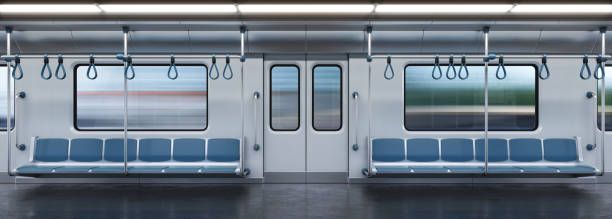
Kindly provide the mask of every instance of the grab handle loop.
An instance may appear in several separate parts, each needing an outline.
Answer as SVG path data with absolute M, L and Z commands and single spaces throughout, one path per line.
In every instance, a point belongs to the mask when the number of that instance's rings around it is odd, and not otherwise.
M 23 70 L 21 64 L 21 60 L 19 56 L 17 54 L 14 59 L 15 64 L 11 73 L 12 77 L 16 80 L 19 80 L 23 78 Z M 18 74 L 17 72 L 18 70 Z
M 469 75 L 469 73 L 467 65 L 466 57 L 464 56 L 462 56 L 461 61 L 461 65 L 459 69 L 458 75 L 459 79 L 464 80 L 468 79 Z M 465 73 L 463 76 L 462 73 L 465 72 Z
M 432 77 L 434 80 L 438 80 L 442 78 L 443 75 L 442 72 L 439 62 L 439 56 L 436 56 L 434 59 L 434 64 L 432 72 Z M 436 74 L 436 70 L 437 72 L 439 74 Z
M 391 57 L 389 56 L 387 56 L 387 64 L 385 68 L 384 74 L 384 78 L 388 80 L 389 80 L 393 79 L 395 74 L 394 71 L 394 70 L 391 64 Z
M 507 72 L 505 67 L 504 60 L 503 56 L 499 56 L 498 61 L 498 65 L 496 71 L 496 77 L 498 80 L 502 80 L 506 78 L 507 76 Z
M 216 58 L 214 55 L 212 58 L 212 64 L 211 68 L 209 72 L 209 75 L 210 79 L 215 80 L 219 78 L 219 70 L 216 63 Z
M 604 64 L 606 61 L 606 60 L 603 56 L 599 55 L 596 59 L 597 63 L 594 74 L 593 75 L 595 79 L 600 80 L 604 78 L 605 78 L 605 69 Z
M 583 58 L 582 65 L 579 76 L 580 76 L 581 79 L 586 80 L 590 78 L 592 74 L 588 62 L 588 57 L 586 54 Z
M 64 65 L 64 60 L 62 55 L 60 53 L 58 56 L 58 66 L 56 67 L 55 74 L 56 79 L 60 80 L 64 80 L 65 79 L 67 75 Z M 61 73 L 60 71 L 61 69 Z
M 446 75 L 447 79 L 452 80 L 456 78 L 457 76 L 457 72 L 454 63 L 454 57 L 450 55 L 449 62 L 448 66 L 446 70 Z M 452 76 L 450 75 L 451 71 L 450 71 L 452 68 Z
M 170 60 L 170 65 L 167 73 L 167 77 L 172 80 L 176 80 L 177 79 L 179 74 L 175 63 L 175 56 L 173 55 L 171 55 Z
M 86 75 L 88 79 L 93 80 L 97 78 L 98 76 L 97 68 L 96 68 L 94 55 L 92 53 L 89 58 L 89 65 L 87 70 L 87 74 Z M 93 71 L 90 70 L 94 69 L 93 70 Z M 92 72 L 93 74 L 93 75 L 91 74 Z
M 545 80 L 549 78 L 550 76 L 550 72 L 549 68 L 547 64 L 547 57 L 548 56 L 544 55 L 541 60 L 541 64 L 539 69 L 539 73 L 538 75 L 541 80 Z
M 133 61 L 131 56 L 129 56 L 126 58 L 126 62 L 127 64 L 124 69 L 124 75 L 127 80 L 131 80 L 135 78 L 135 71 L 133 65 Z
M 40 74 L 42 79 L 47 80 L 49 80 L 53 75 L 51 68 L 50 68 L 48 55 L 45 54 L 43 58 L 43 63 L 44 63 Z
M 226 56 L 225 60 L 225 66 L 223 70 L 223 75 L 224 79 L 229 80 L 233 78 L 233 71 L 230 64 L 230 57 L 228 56 Z

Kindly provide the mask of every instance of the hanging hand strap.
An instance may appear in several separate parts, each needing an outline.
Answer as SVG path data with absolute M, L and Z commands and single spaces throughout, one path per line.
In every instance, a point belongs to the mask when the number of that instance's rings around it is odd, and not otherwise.
M 49 65 L 49 60 L 48 55 L 45 54 L 43 58 L 43 63 L 44 63 L 40 74 L 42 79 L 47 80 L 49 80 L 53 75 L 52 71 Z
M 88 67 L 86 77 L 87 75 L 88 79 L 93 80 L 97 78 L 98 76 L 97 68 L 96 68 L 94 55 L 92 53 L 89 58 L 89 65 Z M 93 74 L 93 75 L 91 74 L 92 72 Z M 92 70 L 94 71 L 91 71 Z
M 58 66 L 56 67 L 55 74 L 56 79 L 60 80 L 64 80 L 65 79 L 67 75 L 64 65 L 64 60 L 62 55 L 60 53 L 58 56 Z M 60 71 L 61 69 L 61 73 Z
M 507 77 L 507 73 L 504 62 L 504 58 L 503 56 L 499 56 L 498 61 L 498 65 L 496 71 L 496 77 L 498 80 L 502 80 L 506 78 Z
M 386 60 L 387 60 L 387 64 L 385 68 L 384 74 L 384 78 L 388 80 L 389 80 L 393 79 L 395 74 L 394 71 L 394 70 L 391 64 L 391 58 L 389 55 Z
M 175 59 L 174 55 L 171 55 L 170 59 L 170 63 L 169 68 L 167 73 L 167 77 L 172 80 L 176 80 L 177 79 L 179 74 L 175 63 Z
M 446 75 L 447 79 L 452 80 L 456 78 L 457 76 L 457 72 L 454 63 L 454 57 L 452 56 L 450 56 L 449 61 L 449 63 L 446 70 Z M 450 73 L 452 68 L 452 76 Z
M 219 78 L 219 70 L 216 63 L 216 58 L 214 55 L 212 58 L 212 65 L 210 69 L 209 74 L 210 79 L 215 80 Z
M 591 70 L 588 63 L 588 57 L 586 54 L 583 58 L 582 65 L 579 76 L 580 76 L 581 79 L 586 80 L 590 78 L 592 74 L 591 75 Z
M 17 54 L 14 59 L 15 66 L 14 64 L 13 69 L 11 73 L 12 77 L 16 80 L 19 80 L 23 78 L 23 70 L 21 64 L 21 60 L 19 56 Z
M 467 65 L 466 56 L 462 56 L 461 61 L 461 65 L 459 69 L 458 75 L 459 79 L 464 80 L 468 79 L 469 75 L 469 73 Z M 464 74 L 461 73 L 465 72 L 464 73 Z
M 223 70 L 223 75 L 224 79 L 229 80 L 233 78 L 233 74 L 234 74 L 230 64 L 230 57 L 228 56 L 226 56 L 225 60 L 225 66 Z
M 541 64 L 539 69 L 539 73 L 538 75 L 541 80 L 545 80 L 549 78 L 550 76 L 550 72 L 549 68 L 547 64 L 547 57 L 548 56 L 544 55 L 541 60 Z
M 133 65 L 133 61 L 131 56 L 128 56 L 126 59 L 127 64 L 125 67 L 124 71 L 124 75 L 126 79 L 131 80 L 135 78 L 135 71 Z
M 434 59 L 434 64 L 432 72 L 432 77 L 434 80 L 438 80 L 442 78 L 443 75 L 442 72 L 439 62 L 439 56 L 436 56 Z M 437 72 L 438 74 L 435 73 Z
M 606 61 L 606 60 L 603 56 L 599 55 L 596 60 L 597 63 L 594 74 L 593 75 L 595 79 L 600 80 L 605 78 L 605 68 L 604 64 Z

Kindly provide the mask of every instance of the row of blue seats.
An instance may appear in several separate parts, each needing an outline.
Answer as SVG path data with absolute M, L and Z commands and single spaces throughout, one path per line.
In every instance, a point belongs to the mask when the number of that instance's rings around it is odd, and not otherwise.
M 485 150 L 484 139 L 468 139 L 458 138 L 440 139 L 419 138 L 413 139 L 377 138 L 372 140 L 372 156 L 373 170 L 376 174 L 395 173 L 401 174 L 422 173 L 447 173 L 480 174 L 484 172 Z M 488 160 L 489 164 L 488 173 L 512 174 L 532 173 L 549 174 L 593 175 L 597 172 L 596 168 L 583 164 L 579 158 L 579 148 L 575 139 L 555 138 L 548 139 L 519 138 L 515 139 L 489 139 L 488 150 Z
M 236 173 L 240 156 L 240 140 L 229 138 L 213 138 L 209 139 L 189 138 L 174 139 L 174 140 L 160 138 L 128 139 L 127 155 L 125 154 L 124 139 L 113 139 L 79 138 L 70 140 L 59 138 L 37 138 L 30 164 L 16 168 L 17 174 L 24 175 L 52 174 L 61 173 L 70 173 L 74 174 L 83 173 L 117 174 L 124 173 L 124 161 L 126 157 L 129 164 L 128 173 L 142 174 L 149 173 L 205 174 L 210 173 L 226 174 Z

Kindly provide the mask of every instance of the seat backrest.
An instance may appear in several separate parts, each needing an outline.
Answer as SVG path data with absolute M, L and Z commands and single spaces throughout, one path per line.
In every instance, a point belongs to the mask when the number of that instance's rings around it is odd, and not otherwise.
M 508 160 L 508 141 L 505 139 L 501 139 L 489 138 L 488 141 L 489 142 L 488 147 L 488 162 L 502 162 Z M 485 139 L 478 139 L 475 141 L 476 151 L 476 160 L 484 162 L 485 160 Z
M 173 147 L 173 158 L 175 161 L 186 162 L 196 162 L 205 160 L 205 139 L 189 138 L 183 138 L 181 139 L 175 139 Z
M 391 138 L 377 138 L 372 140 L 372 161 L 389 162 L 393 162 L 405 160 L 405 148 L 403 139 Z
M 209 161 L 222 162 L 229 162 L 238 161 L 240 158 L 240 149 L 239 151 L 240 144 L 240 140 L 236 139 L 228 138 L 214 138 L 208 139 L 207 148 L 207 158 Z
M 416 139 L 408 139 L 406 142 L 406 148 L 407 160 L 418 162 L 426 162 L 435 161 L 439 160 L 439 144 L 437 139 L 418 138 Z
M 101 161 L 102 159 L 103 142 L 101 139 L 89 138 L 79 138 L 71 140 L 70 149 L 70 160 L 80 162 L 92 162 Z
M 68 148 L 69 142 L 67 139 L 53 138 L 46 138 L 42 139 L 36 139 L 36 144 L 33 161 L 48 162 L 58 162 L 67 161 L 68 157 Z
M 169 161 L 171 158 L 171 142 L 169 139 L 155 138 L 148 138 L 144 139 L 139 139 L 139 149 L 138 156 L 139 160 L 147 162 L 160 162 Z
M 104 149 L 104 160 L 112 162 L 124 162 L 124 139 L 106 139 Z M 128 139 L 127 157 L 127 161 L 132 161 L 136 160 L 137 142 L 135 139 Z
M 576 140 L 574 139 L 550 138 L 552 139 L 546 139 L 543 141 L 544 149 L 544 159 L 548 161 L 557 162 L 569 162 L 578 161 L 578 155 L 577 151 Z
M 509 144 L 510 160 L 514 161 L 523 162 L 531 162 L 538 161 L 542 160 L 542 145 L 540 139 L 528 138 L 519 138 L 515 139 L 510 139 Z
M 441 139 L 441 156 L 442 160 L 452 162 L 465 162 L 474 160 L 474 154 L 473 139 L 450 138 L 448 139 Z

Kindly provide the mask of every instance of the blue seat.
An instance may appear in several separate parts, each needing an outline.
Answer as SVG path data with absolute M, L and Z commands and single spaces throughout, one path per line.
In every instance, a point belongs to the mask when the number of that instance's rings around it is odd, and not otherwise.
M 503 139 L 494 139 L 490 138 L 488 146 L 488 162 L 500 162 L 508 160 L 508 155 L 507 140 Z M 476 153 L 476 160 L 484 162 L 485 158 L 484 153 L 485 155 L 485 143 L 484 139 L 478 139 L 475 141 Z
M 96 166 L 61 166 L 63 167 L 59 167 L 54 170 L 55 173 L 76 173 L 74 174 L 81 173 L 91 173 L 90 169 L 96 168 Z
M 518 139 L 511 139 L 509 142 L 510 160 L 520 162 L 533 162 L 542 160 L 543 156 L 542 155 L 542 150 L 541 139 L 521 138 Z
M 171 166 L 163 170 L 165 173 L 184 174 L 194 174 L 203 173 L 204 171 L 204 167 L 198 166 L 174 166 L 176 167 Z
M 105 174 L 123 174 L 124 172 L 124 167 L 122 166 L 97 166 L 99 167 L 92 168 L 91 171 L 92 173 Z
M 147 139 L 141 139 L 139 142 L 139 160 L 147 162 L 163 162 L 171 160 L 171 142 L 169 139 L 153 138 Z
M 203 171 L 208 174 L 233 174 L 235 173 L 236 167 L 226 166 L 207 166 Z
M 164 169 L 168 168 L 168 166 L 132 166 L 134 167 L 129 167 L 128 170 L 129 173 L 140 174 L 159 174 L 163 173 Z
M 422 174 L 432 174 L 445 173 L 449 173 L 449 169 L 443 166 L 411 166 L 410 169 L 411 169 L 413 173 Z
M 578 157 L 576 143 L 575 139 L 567 139 L 553 138 L 551 139 L 546 139 L 543 141 L 544 145 L 544 159 L 548 161 L 555 162 L 571 162 L 578 161 Z
M 450 162 L 465 162 L 474 160 L 474 152 L 473 141 L 470 139 L 450 138 L 452 139 L 443 139 L 441 142 L 441 156 L 442 160 Z
M 487 170 L 488 173 L 499 174 L 518 174 L 523 173 L 522 169 L 516 167 L 508 166 L 489 166 Z
M 101 161 L 102 159 L 103 142 L 101 139 L 85 138 L 79 139 L 72 139 L 70 149 L 70 160 L 80 162 L 94 162 Z
M 555 168 L 544 166 L 520 166 L 516 168 L 518 168 L 522 169 L 525 173 L 557 173 L 557 169 Z
M 381 167 L 376 167 L 377 173 L 378 174 L 408 174 L 412 173 L 412 169 L 408 167 L 400 166 L 379 166 Z
M 189 138 L 185 138 L 183 139 L 175 139 L 173 149 L 173 158 L 175 161 L 186 162 L 197 162 L 205 160 L 205 140 L 201 139 Z
M 381 138 L 372 140 L 372 161 L 389 162 L 395 162 L 405 160 L 405 154 L 404 141 L 403 139 L 387 138 Z
M 426 139 L 422 138 L 420 139 L 408 139 L 406 142 L 406 152 L 407 160 L 418 162 L 430 162 L 439 160 L 439 147 L 437 139 Z
M 31 165 L 28 165 L 24 166 L 17 168 L 17 172 L 20 174 L 44 174 L 53 173 L 55 168 L 56 169 L 61 167 L 63 166 L 39 166 Z
M 34 161 L 45 162 L 62 162 L 68 160 L 68 150 L 69 142 L 67 139 L 53 138 L 49 138 L 45 139 L 37 139 L 35 148 L 34 157 Z
M 554 169 L 555 167 L 558 171 L 558 173 L 567 174 L 579 174 L 592 175 L 596 173 L 596 169 L 589 166 L 580 165 L 576 166 L 555 166 Z
M 446 168 L 450 170 L 451 173 L 470 174 L 481 174 L 484 172 L 484 168 L 483 167 L 475 166 L 447 166 Z
M 124 139 L 108 139 L 105 141 L 104 154 L 104 160 L 111 162 L 124 162 Z M 127 161 L 132 161 L 136 160 L 137 142 L 135 139 L 128 139 L 127 157 Z
M 213 139 L 208 140 L 207 158 L 209 161 L 222 162 L 230 162 L 239 161 L 240 157 L 240 140 L 236 139 L 226 138 L 217 138 Z

